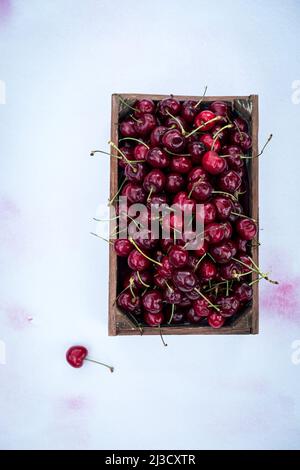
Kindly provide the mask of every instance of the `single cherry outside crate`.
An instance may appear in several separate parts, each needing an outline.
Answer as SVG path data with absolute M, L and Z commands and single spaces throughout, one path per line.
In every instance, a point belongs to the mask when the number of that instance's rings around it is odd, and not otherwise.
M 169 326 L 161 326 L 161 333 L 167 335 L 251 334 L 257 334 L 259 326 L 259 296 L 258 283 L 253 284 L 253 299 L 250 305 L 236 317 L 229 319 L 223 327 L 216 329 L 206 326 L 191 325 Z M 109 247 L 109 272 L 108 331 L 110 336 L 123 335 L 141 335 L 141 331 L 118 307 L 116 303 L 118 284 L 120 282 L 118 270 L 118 261 L 112 245 Z M 259 124 L 258 107 L 258 94 L 248 96 L 204 96 L 203 104 L 219 100 L 230 103 L 233 109 L 248 122 L 250 134 L 252 138 L 252 156 L 258 155 L 258 128 Z M 137 99 L 148 98 L 157 101 L 169 97 L 166 95 L 121 93 L 112 95 L 111 124 L 111 141 L 118 146 L 118 129 L 119 120 L 130 113 L 130 109 L 124 104 L 123 100 L 132 106 Z M 250 216 L 259 222 L 258 189 L 259 158 L 246 159 L 249 185 L 248 207 Z M 111 197 L 118 191 L 118 160 L 111 157 L 110 176 L 110 193 Z M 143 326 L 143 335 L 158 335 L 160 332 L 158 328 Z M 258 242 L 252 249 L 251 255 L 255 263 L 258 264 Z M 196 96 L 173 96 L 181 101 L 192 99 L 197 101 L 202 97 Z M 251 277 L 255 279 L 255 272 Z

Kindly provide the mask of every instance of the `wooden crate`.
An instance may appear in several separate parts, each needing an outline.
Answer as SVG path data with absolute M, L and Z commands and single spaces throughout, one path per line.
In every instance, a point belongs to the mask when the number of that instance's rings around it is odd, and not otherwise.
M 259 296 L 258 283 L 254 283 L 253 288 L 253 302 L 236 318 L 231 319 L 221 329 L 215 329 L 210 327 L 193 325 L 183 326 L 162 326 L 161 331 L 163 335 L 240 334 L 257 334 L 259 327 Z M 108 310 L 109 314 L 108 331 L 110 336 L 123 335 L 141 335 L 140 331 L 123 312 L 119 310 L 115 302 L 117 295 L 117 257 L 111 244 L 109 254 L 109 299 Z M 248 96 L 205 96 L 203 102 L 212 102 L 218 100 L 229 102 L 250 125 L 250 132 L 252 139 L 252 155 L 258 155 L 258 127 L 259 123 L 258 110 L 258 95 Z M 121 94 L 112 94 L 111 131 L 111 141 L 118 145 L 118 119 L 128 112 L 124 107 L 119 99 L 119 95 L 130 104 L 141 98 L 149 98 L 155 101 L 169 97 L 165 95 L 141 94 Z M 249 208 L 250 216 L 259 222 L 258 191 L 258 158 L 247 160 L 249 180 Z M 118 188 L 118 160 L 111 157 L 110 178 L 110 191 L 111 197 L 115 194 Z M 142 334 L 151 335 L 160 335 L 159 329 L 145 326 Z M 181 101 L 189 99 L 198 101 L 200 96 L 179 96 L 174 97 Z M 258 245 L 252 248 L 252 258 L 258 265 Z

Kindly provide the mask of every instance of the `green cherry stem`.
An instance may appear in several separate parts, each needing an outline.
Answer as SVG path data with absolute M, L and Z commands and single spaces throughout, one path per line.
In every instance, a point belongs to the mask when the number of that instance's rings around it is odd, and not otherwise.
M 209 305 L 217 311 L 219 312 L 221 310 L 209 300 L 199 289 L 195 288 L 194 290 L 204 299 L 206 300 Z
M 138 142 L 138 143 L 143 145 L 148 149 L 150 148 L 146 143 L 139 139 L 131 137 L 125 137 L 120 139 L 119 138 L 119 142 L 127 140 L 135 141 Z
M 204 98 L 206 94 L 208 86 L 207 88 L 207 86 L 206 84 L 203 94 L 197 103 L 195 104 L 194 109 L 195 109 L 200 105 Z
M 150 261 L 160 266 L 162 266 L 162 263 L 159 262 L 147 256 L 139 247 L 133 239 L 132 237 L 129 237 L 129 240 L 140 253 L 146 258 Z
M 109 369 L 112 374 L 114 371 L 114 367 L 110 366 L 106 364 L 95 360 L 88 357 L 87 357 L 83 360 L 90 362 L 98 364 L 103 366 Z

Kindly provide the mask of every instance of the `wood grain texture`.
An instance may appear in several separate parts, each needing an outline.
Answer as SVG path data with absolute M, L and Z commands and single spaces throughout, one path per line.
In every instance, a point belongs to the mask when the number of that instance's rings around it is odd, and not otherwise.
M 254 293 L 252 305 L 236 318 L 232 318 L 226 326 L 219 329 L 214 329 L 209 327 L 187 326 L 162 327 L 161 332 L 165 335 L 212 335 L 219 334 L 223 335 L 232 334 L 257 334 L 259 325 L 258 282 L 253 287 Z M 110 336 L 121 335 L 141 335 L 141 332 L 127 316 L 117 308 L 116 302 L 117 292 L 117 257 L 111 244 L 109 250 L 109 275 L 108 332 Z M 249 96 L 207 96 L 203 98 L 203 102 L 210 102 L 218 100 L 226 101 L 231 103 L 233 107 L 241 106 L 251 122 L 252 136 L 252 156 L 258 154 L 258 95 L 251 95 Z M 119 112 L 124 108 L 120 103 L 119 96 L 128 101 L 133 103 L 136 99 L 145 98 L 150 98 L 155 101 L 168 97 L 167 95 L 151 94 L 139 94 L 117 93 L 112 95 L 111 130 L 111 140 L 118 146 L 118 128 Z M 258 201 L 258 157 L 250 160 L 248 167 L 250 182 L 250 215 L 258 221 L 259 214 Z M 111 157 L 110 172 L 110 199 L 114 196 L 118 189 L 118 164 L 117 159 Z M 160 335 L 159 328 L 143 327 L 143 335 Z M 173 95 L 181 101 L 189 99 L 198 100 L 202 97 L 196 96 Z M 258 245 L 252 249 L 252 257 L 258 265 Z M 254 273 L 252 279 L 256 278 Z

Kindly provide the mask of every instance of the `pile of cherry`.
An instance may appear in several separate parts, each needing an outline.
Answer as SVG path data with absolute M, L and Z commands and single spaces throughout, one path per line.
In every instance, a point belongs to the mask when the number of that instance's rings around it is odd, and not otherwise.
M 222 327 L 228 318 L 238 315 L 251 300 L 253 295 L 251 275 L 256 272 L 256 280 L 263 276 L 251 258 L 251 246 L 257 234 L 256 222 L 248 216 L 247 209 L 248 194 L 247 161 L 251 147 L 251 139 L 246 121 L 236 114 L 229 103 L 220 101 L 200 103 L 192 100 L 181 102 L 172 96 L 157 102 L 147 99 L 141 99 L 128 106 L 126 117 L 119 124 L 119 147 L 112 145 L 118 156 L 120 181 L 123 185 L 120 194 L 127 197 L 129 204 L 144 203 L 149 209 L 149 220 L 151 204 L 175 204 L 181 207 L 188 205 L 204 204 L 204 243 L 193 251 L 185 249 L 187 240 L 175 238 L 181 222 L 173 213 L 170 217 L 171 238 L 167 239 L 118 238 L 114 242 L 115 253 L 120 257 L 119 270 L 119 282 L 117 302 L 119 308 L 138 324 L 151 326 L 191 324 L 216 328 Z

